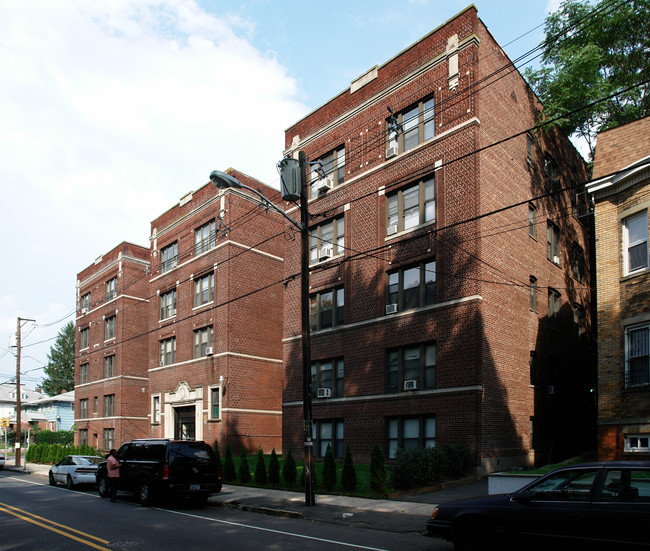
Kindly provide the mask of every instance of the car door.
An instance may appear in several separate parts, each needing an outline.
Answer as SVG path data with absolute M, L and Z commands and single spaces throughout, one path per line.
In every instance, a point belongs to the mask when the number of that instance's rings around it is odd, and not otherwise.
M 70 456 L 66 456 L 58 465 L 57 469 L 56 467 L 55 480 L 59 483 L 65 484 L 67 475 L 71 468 L 72 463 L 72 459 Z
M 587 541 L 589 534 L 587 520 L 594 488 L 599 472 L 597 468 L 566 469 L 542 478 L 534 484 L 512 495 L 507 530 L 520 541 L 546 545 L 553 545 L 557 543 L 571 543 L 579 546 Z
M 650 549 L 650 541 L 647 522 L 650 518 L 650 468 L 643 468 L 630 466 L 608 469 L 598 490 L 589 516 L 590 542 L 611 549 L 617 549 L 624 545 L 628 546 L 632 544 Z
M 120 488 L 126 491 L 135 492 L 138 486 L 138 475 L 140 467 L 140 459 L 142 447 L 142 442 L 132 442 L 121 447 L 117 454 L 117 458 L 120 463 Z

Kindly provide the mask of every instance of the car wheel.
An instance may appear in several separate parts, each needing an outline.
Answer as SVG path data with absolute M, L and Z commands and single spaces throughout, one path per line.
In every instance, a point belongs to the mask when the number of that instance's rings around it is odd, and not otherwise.
M 477 519 L 463 521 L 454 531 L 453 542 L 455 551 L 491 551 L 494 549 L 495 539 L 494 532 L 490 526 L 485 522 Z
M 153 490 L 149 479 L 144 479 L 139 483 L 138 493 L 138 497 L 139 503 L 143 506 L 150 506 L 153 502 L 154 495 L 153 494 Z
M 66 478 L 66 485 L 67 489 L 72 490 L 73 490 L 75 485 L 74 484 L 72 477 L 68 474 Z
M 100 475 L 97 480 L 98 492 L 100 496 L 100 497 L 105 498 L 109 495 L 106 476 L 102 475 Z
M 50 470 L 48 477 L 50 486 L 56 486 L 57 484 L 57 483 L 52 472 Z

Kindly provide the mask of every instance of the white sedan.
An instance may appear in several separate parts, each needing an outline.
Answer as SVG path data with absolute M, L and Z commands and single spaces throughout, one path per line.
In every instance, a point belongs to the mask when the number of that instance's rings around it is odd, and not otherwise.
M 1 451 L 0 454 L 0 470 L 2 470 L 4 468 L 5 464 L 5 457 Z
M 49 481 L 50 485 L 55 486 L 59 483 L 65 484 L 68 489 L 72 489 L 79 484 L 96 484 L 95 479 L 98 465 L 104 459 L 98 456 L 68 455 L 62 460 L 51 467 L 49 471 Z

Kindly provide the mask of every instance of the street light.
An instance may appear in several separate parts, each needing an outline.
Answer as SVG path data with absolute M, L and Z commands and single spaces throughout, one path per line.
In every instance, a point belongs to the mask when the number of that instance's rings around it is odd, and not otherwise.
M 305 496 L 305 506 L 315 505 L 314 484 L 314 474 L 312 431 L 312 401 L 310 380 L 311 376 L 311 356 L 309 310 L 309 245 L 307 197 L 305 188 L 307 163 L 305 154 L 301 151 L 299 155 L 299 160 L 288 158 L 283 159 L 279 164 L 282 177 L 282 198 L 291 200 L 300 197 L 300 223 L 285 213 L 286 212 L 267 199 L 262 192 L 244 184 L 230 174 L 215 170 L 210 175 L 210 179 L 215 186 L 220 189 L 232 188 L 237 189 L 244 189 L 256 195 L 263 207 L 269 208 L 279 213 L 300 231 L 301 239 L 301 318 L 303 373 L 303 430 L 304 452 Z

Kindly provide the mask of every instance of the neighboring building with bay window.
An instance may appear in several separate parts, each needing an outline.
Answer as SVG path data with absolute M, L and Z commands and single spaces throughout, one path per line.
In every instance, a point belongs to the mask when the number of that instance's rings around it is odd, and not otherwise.
M 400 449 L 459 443 L 471 448 L 479 472 L 552 460 L 585 450 L 593 440 L 592 356 L 588 339 L 591 318 L 589 225 L 578 216 L 577 200 L 587 178 L 586 165 L 567 138 L 552 130 L 532 131 L 542 116 L 542 107 L 471 6 L 382 65 L 374 67 L 337 96 L 288 128 L 285 134 L 286 156 L 305 152 L 309 161 L 311 377 L 314 424 L 312 434 L 315 457 L 322 457 L 329 443 L 339 459 L 348 443 L 356 460 L 368 462 L 373 444 L 380 443 L 389 459 Z M 285 257 L 283 448 L 303 457 L 302 375 L 299 283 L 300 249 L 290 242 Z
M 594 201 L 596 243 L 598 304 L 598 453 L 600 459 L 650 459 L 650 270 L 648 241 L 649 231 L 648 212 L 650 208 L 650 116 L 600 133 L 597 138 L 593 179 L 587 187 Z
M 228 443 L 236 454 L 244 447 L 248 452 L 281 450 L 282 333 L 284 226 L 282 215 L 261 210 L 254 199 L 236 190 L 219 190 L 211 182 L 186 195 L 174 206 L 151 222 L 150 248 L 123 243 L 79 274 L 77 288 L 78 297 L 75 417 L 78 441 L 107 450 L 136 437 L 164 437 L 218 441 L 223 450 Z M 251 187 L 262 190 L 271 201 L 278 202 L 278 192 L 239 172 L 229 169 L 229 173 Z

